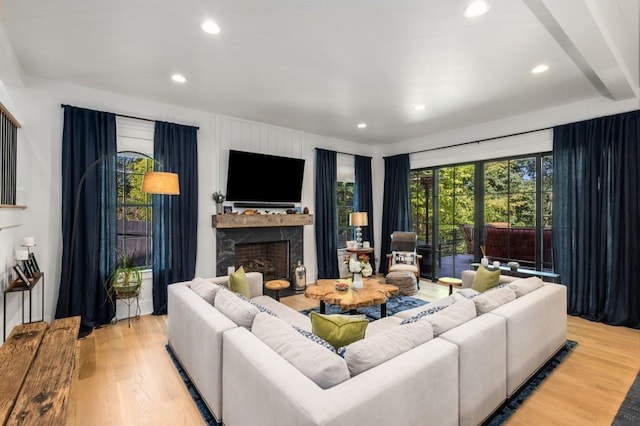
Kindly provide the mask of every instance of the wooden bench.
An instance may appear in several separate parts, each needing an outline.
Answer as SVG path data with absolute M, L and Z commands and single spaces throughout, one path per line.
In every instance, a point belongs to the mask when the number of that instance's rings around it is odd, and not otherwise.
M 66 420 L 66 409 L 74 365 L 77 339 L 80 323 L 80 316 L 54 320 L 49 326 L 44 322 L 25 324 L 16 326 L 0 349 L 0 367 L 4 377 L 0 384 L 0 420 L 5 424 L 38 425 L 42 424 L 57 425 L 64 425 Z

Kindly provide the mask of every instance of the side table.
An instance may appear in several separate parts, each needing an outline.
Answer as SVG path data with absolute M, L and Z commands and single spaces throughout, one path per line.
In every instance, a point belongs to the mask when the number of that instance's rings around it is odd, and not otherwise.
M 290 285 L 289 281 L 284 280 L 270 280 L 272 281 L 267 281 L 265 284 L 265 288 L 272 291 L 275 291 L 275 298 L 278 302 L 280 299 L 280 290 L 287 289 Z
M 44 272 L 38 272 L 33 278 L 29 279 L 29 283 L 24 283 L 21 279 L 17 278 L 10 283 L 7 289 L 4 290 L 3 299 L 4 304 L 3 319 L 3 342 L 6 338 L 7 314 L 7 294 L 20 292 L 22 296 L 22 302 L 20 306 L 22 314 L 22 323 L 25 324 L 24 300 L 25 292 L 28 292 L 29 298 L 29 319 L 28 323 L 34 322 L 32 319 L 32 288 L 42 279 L 41 292 L 42 292 L 41 296 L 41 315 L 42 319 L 39 321 L 44 321 Z
M 462 287 L 462 280 L 457 278 L 451 277 L 440 277 L 437 282 L 436 284 L 446 286 L 450 287 L 449 288 L 449 296 L 450 294 L 451 296 L 453 287 L 460 288 Z
M 357 255 L 360 254 L 370 254 L 374 252 L 374 248 L 372 247 L 368 247 L 370 248 L 346 248 L 346 251 L 349 253 L 353 253 Z

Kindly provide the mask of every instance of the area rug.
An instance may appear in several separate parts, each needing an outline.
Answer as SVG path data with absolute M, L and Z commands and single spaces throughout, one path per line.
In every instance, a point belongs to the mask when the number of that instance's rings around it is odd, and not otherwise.
M 612 424 L 614 426 L 629 426 L 633 425 L 635 426 L 640 425 L 640 372 L 639 372 L 629 390 Z
M 566 357 L 576 346 L 577 342 L 571 340 L 567 340 L 564 347 L 562 348 L 527 382 L 487 420 L 483 424 L 483 426 L 495 426 L 502 425 L 522 404 L 537 388 L 545 379 Z
M 387 299 L 387 316 L 395 315 L 395 313 L 421 306 L 429 303 L 427 301 L 409 296 L 401 295 Z M 357 314 L 365 314 L 370 321 L 380 319 L 380 305 L 376 305 L 368 307 L 356 309 Z M 336 314 L 342 312 L 338 305 L 327 305 L 326 312 L 328 314 Z M 319 307 L 316 308 L 299 311 L 307 316 L 311 311 L 319 312 Z
M 524 385 L 511 399 L 501 406 L 496 413 L 483 423 L 483 426 L 495 426 L 502 425 L 521 405 L 527 397 L 533 393 L 536 389 L 544 380 L 566 357 L 574 348 L 578 343 L 567 339 L 565 346 L 549 361 L 539 370 L 537 374 Z M 213 426 L 220 426 L 216 421 L 192 383 L 188 376 L 168 345 L 166 345 L 166 349 L 183 381 L 200 412 L 206 425 Z M 640 385 L 638 377 L 632 386 L 629 395 L 635 388 L 635 400 L 628 401 L 631 406 L 629 408 L 632 417 L 622 417 L 619 419 L 620 423 L 616 423 L 618 416 L 613 424 L 618 426 L 637 425 L 638 405 L 638 393 Z M 621 409 L 622 412 L 629 396 L 628 394 Z
M 206 425 L 213 426 L 220 426 L 215 420 L 213 416 L 187 374 L 168 344 L 165 347 L 171 358 L 190 395 L 194 401 Z

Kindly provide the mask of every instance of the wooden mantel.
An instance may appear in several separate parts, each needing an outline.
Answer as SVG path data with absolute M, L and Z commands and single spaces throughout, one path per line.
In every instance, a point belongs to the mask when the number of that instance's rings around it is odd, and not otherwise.
M 220 215 L 212 215 L 212 228 L 238 228 L 261 227 L 273 227 L 296 226 L 313 225 L 313 215 L 309 214 L 224 214 Z

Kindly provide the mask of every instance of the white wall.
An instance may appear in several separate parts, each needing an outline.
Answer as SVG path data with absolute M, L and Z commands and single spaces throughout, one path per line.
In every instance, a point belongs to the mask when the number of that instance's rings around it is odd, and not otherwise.
M 0 231 L 0 287 L 5 288 L 11 277 L 14 250 L 19 247 L 24 236 L 35 236 L 37 244 L 36 252 L 41 268 L 46 274 L 44 319 L 48 321 L 54 317 L 59 284 L 61 253 L 61 161 L 62 103 L 76 106 L 165 121 L 198 126 L 199 180 L 197 276 L 211 276 L 215 275 L 215 230 L 210 226 L 214 207 L 210 193 L 226 188 L 226 151 L 231 147 L 302 158 L 306 160 L 301 206 L 308 206 L 312 215 L 316 209 L 314 203 L 315 147 L 372 157 L 375 239 L 379 243 L 380 239 L 384 169 L 383 156 L 411 152 L 412 167 L 447 164 L 468 160 L 546 151 L 550 149 L 549 132 L 543 132 L 471 146 L 422 153 L 418 151 L 438 146 L 449 145 L 548 127 L 637 109 L 638 99 L 619 102 L 599 98 L 528 114 L 401 142 L 387 146 L 372 146 L 219 115 L 212 113 L 65 84 L 27 78 L 25 87 L 7 87 L 0 83 L 0 100 L 23 126 L 18 132 L 18 202 L 28 205 L 26 210 L 0 209 L 0 227 L 17 224 L 21 226 Z M 308 282 L 315 281 L 317 274 L 314 227 L 308 226 L 304 228 L 305 248 L 304 262 L 308 272 Z M 7 300 L 7 329 L 20 322 L 19 297 L 13 296 Z M 40 291 L 34 291 L 33 318 L 40 319 Z M 149 312 L 151 304 L 150 289 L 143 290 L 143 312 Z M 381 254 L 376 247 L 378 265 Z

